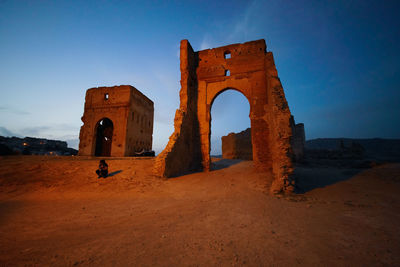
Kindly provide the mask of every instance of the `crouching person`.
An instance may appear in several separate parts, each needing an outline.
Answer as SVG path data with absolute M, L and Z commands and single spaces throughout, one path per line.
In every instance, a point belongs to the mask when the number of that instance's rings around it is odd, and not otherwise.
M 106 160 L 100 160 L 99 164 L 99 168 L 96 172 L 98 176 L 98 178 L 103 178 L 101 177 L 106 178 L 108 175 L 108 166 L 106 162 L 104 161 Z

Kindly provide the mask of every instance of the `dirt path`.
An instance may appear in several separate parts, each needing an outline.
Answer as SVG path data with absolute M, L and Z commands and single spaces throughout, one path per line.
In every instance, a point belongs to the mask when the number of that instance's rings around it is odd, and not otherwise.
M 89 266 L 251 266 L 372 266 L 387 265 L 395 266 L 400 264 L 400 165 L 387 165 L 359 172 L 348 170 L 299 168 L 300 174 L 310 180 L 341 176 L 343 181 L 312 190 L 300 195 L 279 198 L 268 195 L 267 175 L 253 171 L 251 162 L 230 162 L 209 173 L 197 173 L 168 180 L 160 180 L 151 174 L 153 159 L 117 159 L 107 160 L 114 175 L 106 179 L 97 179 L 93 173 L 97 166 L 97 160 L 81 158 L 20 157 L 3 157 L 0 169 L 0 265 L 33 266 Z

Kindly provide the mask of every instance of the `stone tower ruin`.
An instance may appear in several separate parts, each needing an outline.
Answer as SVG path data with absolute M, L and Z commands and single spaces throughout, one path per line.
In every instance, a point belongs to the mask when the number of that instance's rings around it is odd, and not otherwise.
M 250 106 L 251 137 L 254 166 L 259 170 L 271 173 L 273 178 L 270 190 L 275 193 L 293 191 L 292 171 L 293 172 L 291 139 L 292 131 L 290 121 L 291 115 L 275 65 L 272 52 L 266 52 L 266 45 L 264 40 L 253 41 L 241 44 L 236 44 L 194 52 L 188 40 L 182 40 L 180 48 L 180 63 L 181 77 L 180 106 L 175 115 L 174 124 L 174 130 L 165 149 L 156 157 L 155 170 L 160 176 L 169 177 L 181 175 L 189 172 L 201 170 L 208 171 L 211 165 L 210 154 L 211 107 L 214 99 L 225 90 L 232 89 L 240 92 L 248 99 Z
M 154 108 L 153 102 L 134 87 L 127 85 L 120 86 L 91 88 L 86 91 L 84 113 L 82 119 L 83 125 L 80 132 L 79 155 L 94 156 L 111 156 L 115 157 L 132 156 L 137 152 L 152 149 L 152 143 Z

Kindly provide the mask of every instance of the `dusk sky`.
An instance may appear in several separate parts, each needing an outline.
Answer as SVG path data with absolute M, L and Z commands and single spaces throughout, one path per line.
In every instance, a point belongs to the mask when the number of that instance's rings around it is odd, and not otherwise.
M 180 76 L 179 63 L 179 45 L 181 39 L 188 39 L 195 51 L 260 39 L 266 39 L 267 51 L 273 52 L 276 65 L 294 120 L 305 123 L 306 139 L 326 137 L 373 138 L 400 138 L 400 1 L 168 1 L 0 1 L 0 136 L 28 136 L 67 140 L 70 146 L 77 148 L 86 89 L 99 86 L 132 85 L 154 101 L 155 113 L 153 148 L 158 154 L 165 146 L 172 132 L 175 111 L 179 105 Z M 212 107 L 212 154 L 220 154 L 220 137 L 231 132 L 238 132 L 249 127 L 249 104 L 244 96 L 230 89 L 217 97 Z

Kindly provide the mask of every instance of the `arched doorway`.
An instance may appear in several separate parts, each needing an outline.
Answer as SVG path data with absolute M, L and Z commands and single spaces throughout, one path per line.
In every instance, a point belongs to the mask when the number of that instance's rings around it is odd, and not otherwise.
M 113 131 L 113 124 L 111 120 L 107 118 L 103 118 L 97 123 L 95 128 L 96 130 L 96 139 L 95 156 L 110 156 L 111 154 L 111 150 Z
M 244 133 L 245 129 L 251 129 L 250 120 L 249 116 L 250 112 L 250 107 L 249 102 L 245 96 L 238 90 L 231 88 L 227 88 L 216 95 L 212 101 L 210 109 L 210 155 L 212 161 L 221 156 L 226 159 L 245 159 L 247 160 L 252 159 L 252 152 L 251 135 L 249 130 Z M 227 134 L 236 133 L 235 137 Z M 224 142 L 220 139 L 224 136 Z

